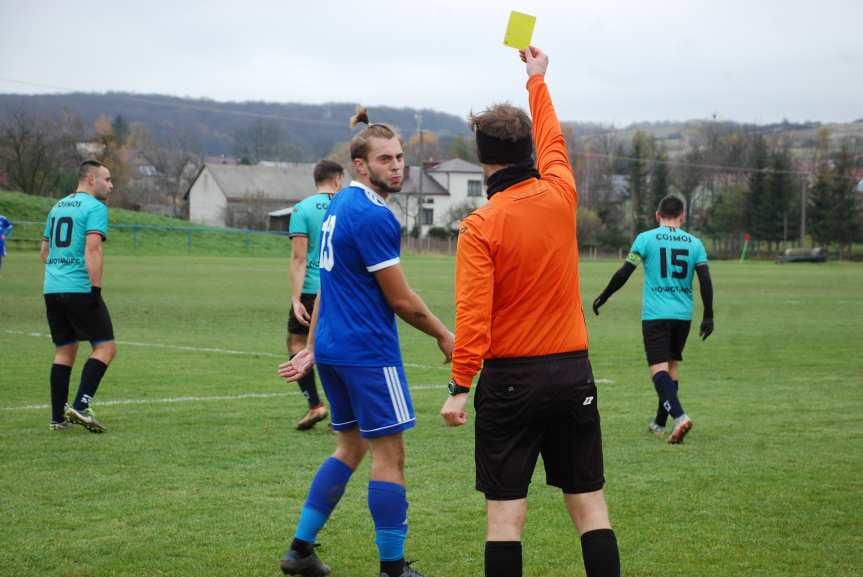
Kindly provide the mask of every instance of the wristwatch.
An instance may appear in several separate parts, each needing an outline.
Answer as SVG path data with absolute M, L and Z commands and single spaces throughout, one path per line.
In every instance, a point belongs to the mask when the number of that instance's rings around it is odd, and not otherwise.
M 464 387 L 457 384 L 454 380 L 450 380 L 448 384 L 448 390 L 450 395 L 453 396 L 458 394 L 469 393 L 470 389 L 469 387 Z

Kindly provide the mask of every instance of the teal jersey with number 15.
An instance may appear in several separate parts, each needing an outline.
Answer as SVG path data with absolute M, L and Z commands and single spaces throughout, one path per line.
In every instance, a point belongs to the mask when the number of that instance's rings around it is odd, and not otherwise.
M 636 266 L 639 260 L 644 262 L 644 278 L 642 320 L 668 319 L 677 320 L 691 320 L 693 312 L 693 277 L 696 266 L 707 262 L 707 255 L 702 243 L 698 238 L 682 229 L 663 226 L 640 233 L 633 243 L 627 260 Z
M 108 210 L 106 205 L 88 193 L 76 192 L 65 197 L 55 204 L 48 216 L 42 239 L 49 242 L 49 252 L 45 267 L 44 294 L 61 293 L 86 293 L 91 291 L 91 284 L 85 261 L 86 241 L 87 234 L 100 234 L 103 240 L 107 237 L 108 221 Z

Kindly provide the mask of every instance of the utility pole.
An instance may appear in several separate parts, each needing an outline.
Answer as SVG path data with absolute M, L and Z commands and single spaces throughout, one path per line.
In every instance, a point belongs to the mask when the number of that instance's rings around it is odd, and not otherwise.
M 808 174 L 801 179 L 801 211 L 800 234 L 800 247 L 805 247 L 806 225 L 807 192 L 806 188 L 807 184 Z
M 418 207 L 417 210 L 417 221 L 419 237 L 422 237 L 423 229 L 423 213 L 424 209 L 423 202 L 423 180 L 424 158 L 423 136 L 422 125 L 422 112 L 416 112 L 417 130 L 419 137 L 419 164 L 418 175 L 417 198 Z
M 591 149 L 590 144 L 588 139 L 585 140 L 586 160 L 586 171 L 585 192 L 584 197 L 586 206 L 592 206 L 590 200 L 590 179 L 591 171 L 590 167 L 591 159 Z

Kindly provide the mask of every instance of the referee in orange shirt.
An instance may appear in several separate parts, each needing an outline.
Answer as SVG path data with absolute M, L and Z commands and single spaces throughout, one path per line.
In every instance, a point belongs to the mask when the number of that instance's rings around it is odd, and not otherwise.
M 486 179 L 489 202 L 465 218 L 461 226 L 456 261 L 456 326 L 449 397 L 440 413 L 449 427 L 466 423 L 465 407 L 474 375 L 481 370 L 474 402 L 476 413 L 476 488 L 485 494 L 487 503 L 485 577 L 522 577 L 522 534 L 526 517 L 528 488 L 538 456 L 543 455 L 547 484 L 561 488 L 568 511 L 580 536 L 587 577 L 619 577 L 620 569 L 618 549 L 603 492 L 604 478 L 598 396 L 587 352 L 588 345 L 579 287 L 576 229 L 577 194 L 563 136 L 544 79 L 549 57 L 533 46 L 521 54 L 529 78 L 527 85 L 533 125 L 525 112 L 508 104 L 495 105 L 471 119 Z M 535 144 L 536 164 L 531 159 Z

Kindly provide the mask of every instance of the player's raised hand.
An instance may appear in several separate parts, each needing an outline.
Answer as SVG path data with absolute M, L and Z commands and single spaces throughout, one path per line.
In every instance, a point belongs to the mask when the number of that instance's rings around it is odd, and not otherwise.
M 460 426 L 466 424 L 467 418 L 464 408 L 468 398 L 468 393 L 460 393 L 462 394 L 451 395 L 444 404 L 440 412 L 443 419 L 447 426 L 454 427 Z
M 712 333 L 714 329 L 714 323 L 713 318 L 704 318 L 700 326 L 699 335 L 702 339 L 702 340 L 706 340 Z
M 310 326 L 310 322 L 311 318 L 306 308 L 302 303 L 300 299 L 292 298 L 292 306 L 294 315 L 300 324 L 307 327 Z
M 308 349 L 303 349 L 298 353 L 288 362 L 280 364 L 278 368 L 278 372 L 279 376 L 290 382 L 299 380 L 308 372 L 314 363 L 314 353 Z
M 444 364 L 451 362 L 452 358 L 452 353 L 454 346 L 454 337 L 453 333 L 447 330 L 445 334 L 438 338 L 438 345 L 445 358 Z
M 526 63 L 526 69 L 528 76 L 539 75 L 545 75 L 548 65 L 549 60 L 547 55 L 539 49 L 533 46 L 529 46 L 528 49 L 520 50 L 519 53 L 521 60 Z

